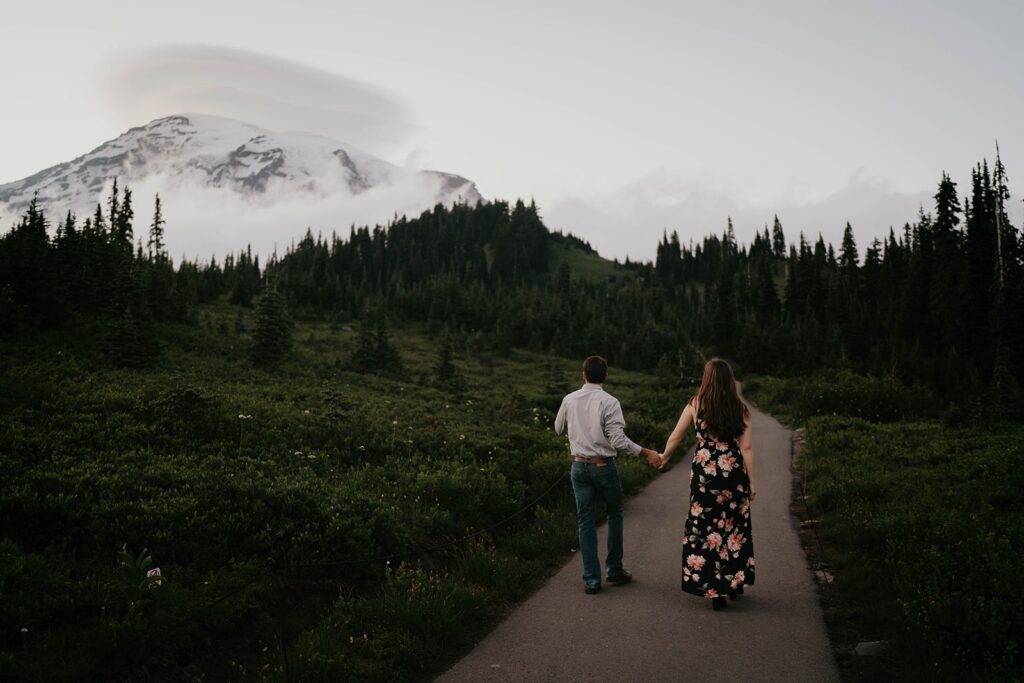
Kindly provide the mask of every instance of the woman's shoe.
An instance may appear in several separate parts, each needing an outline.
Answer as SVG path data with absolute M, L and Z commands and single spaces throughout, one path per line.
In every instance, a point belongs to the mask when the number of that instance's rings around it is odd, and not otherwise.
M 744 594 L 743 586 L 740 586 L 734 590 L 730 591 L 728 595 L 730 599 L 735 601 L 738 597 Z
M 712 599 L 712 606 L 715 611 L 719 611 L 723 609 L 726 605 L 726 597 L 716 597 Z

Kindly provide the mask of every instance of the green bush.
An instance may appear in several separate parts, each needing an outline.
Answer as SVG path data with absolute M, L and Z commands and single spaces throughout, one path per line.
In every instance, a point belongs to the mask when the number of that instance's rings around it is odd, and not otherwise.
M 1015 678 L 1021 672 L 1024 625 L 1024 501 L 1024 453 L 1017 445 L 1024 436 L 1024 427 L 1004 425 L 1000 430 L 950 429 L 936 421 L 878 424 L 851 417 L 819 417 L 807 422 L 807 444 L 802 466 L 822 536 L 835 567 L 835 589 L 842 598 L 847 612 L 856 616 L 864 640 L 891 639 L 897 644 L 892 657 L 896 678 L 997 680 Z
M 744 395 L 768 410 L 801 423 L 812 417 L 829 415 L 858 417 L 877 422 L 894 422 L 900 420 L 935 416 L 939 408 L 937 400 L 932 393 L 921 387 L 908 387 L 895 379 L 864 376 L 845 370 L 832 375 L 778 379 L 763 377 L 749 379 L 743 384 Z

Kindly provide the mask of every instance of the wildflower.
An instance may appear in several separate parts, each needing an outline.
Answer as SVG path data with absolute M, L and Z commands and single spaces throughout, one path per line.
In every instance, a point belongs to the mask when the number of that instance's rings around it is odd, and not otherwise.
M 395 425 L 399 424 L 397 420 L 393 420 L 392 424 Z
M 305 413 L 303 414 L 310 415 L 311 413 L 311 411 L 307 409 L 303 411 Z
M 316 455 L 314 454 L 309 454 L 307 457 L 307 459 L 311 460 L 315 460 L 316 459 Z
M 21 629 L 21 633 L 28 633 L 28 630 L 30 630 L 26 627 L 22 627 Z
M 248 420 L 252 419 L 252 415 L 249 415 L 239 414 L 237 419 L 244 420 Z
M 297 456 L 301 456 L 304 454 L 300 451 L 295 451 L 294 455 Z
M 465 440 L 465 438 L 466 438 L 464 434 L 460 434 L 460 440 Z

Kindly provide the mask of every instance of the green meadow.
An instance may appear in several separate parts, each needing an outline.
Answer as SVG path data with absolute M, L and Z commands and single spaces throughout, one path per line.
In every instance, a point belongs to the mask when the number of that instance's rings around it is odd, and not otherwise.
M 256 369 L 249 360 L 255 313 L 219 303 L 200 307 L 195 325 L 159 324 L 163 353 L 153 368 L 133 370 L 106 365 L 96 329 L 31 334 L 0 348 L 0 510 L 7 536 L 0 544 L 0 678 L 7 680 L 127 680 L 185 673 L 207 679 L 409 680 L 439 671 L 571 555 L 576 537 L 566 444 L 550 430 L 561 396 L 579 384 L 579 362 L 536 353 L 488 349 L 454 340 L 455 380 L 436 380 L 441 342 L 418 326 L 390 330 L 403 368 L 391 374 L 362 374 L 347 369 L 360 335 L 356 326 L 298 320 L 292 354 L 272 370 Z M 662 378 L 613 368 L 607 387 L 623 401 L 630 437 L 655 446 L 668 434 L 686 392 Z M 636 458 L 621 465 L 625 488 L 636 492 L 654 473 Z
M 761 378 L 745 383 L 745 392 L 755 403 L 806 429 L 806 444 L 798 465 L 832 582 L 821 591 L 827 621 L 844 677 L 849 680 L 1020 680 L 1024 616 L 1024 425 L 988 421 L 958 407 L 939 412 L 927 392 L 886 381 L 841 374 L 826 378 L 778 379 Z M 860 657 L 851 652 L 858 642 L 888 640 L 888 652 L 874 657 Z

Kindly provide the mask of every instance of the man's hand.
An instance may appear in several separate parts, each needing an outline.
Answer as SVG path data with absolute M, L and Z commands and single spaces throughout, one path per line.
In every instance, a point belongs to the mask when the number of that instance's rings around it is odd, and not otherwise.
M 660 468 L 662 465 L 662 459 L 659 453 L 650 449 L 642 448 L 641 452 L 641 456 L 645 458 L 650 466 L 656 468 Z

